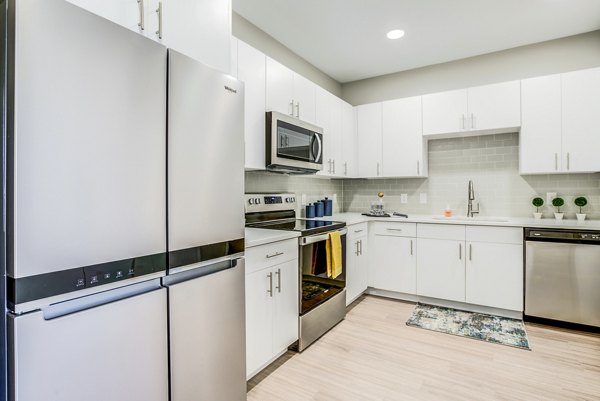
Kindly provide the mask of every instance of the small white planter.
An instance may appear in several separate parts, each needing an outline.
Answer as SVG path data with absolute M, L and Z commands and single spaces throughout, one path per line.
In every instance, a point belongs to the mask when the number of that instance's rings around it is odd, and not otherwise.
M 581 222 L 585 221 L 586 217 L 586 214 L 584 214 L 576 213 L 577 220 Z
M 536 220 L 537 220 L 541 219 L 543 214 L 540 212 L 534 212 L 533 215 Z
M 555 211 L 554 215 L 556 220 L 558 221 L 563 220 L 564 214 L 564 213 L 560 212 L 562 213 L 556 213 Z

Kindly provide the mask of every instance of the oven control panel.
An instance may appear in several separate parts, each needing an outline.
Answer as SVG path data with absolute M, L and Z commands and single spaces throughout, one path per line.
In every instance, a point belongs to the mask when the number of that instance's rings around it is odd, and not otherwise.
M 262 193 L 258 194 L 245 194 L 245 213 L 272 211 L 291 210 L 295 210 L 297 206 L 296 200 L 296 196 L 294 193 L 272 194 Z

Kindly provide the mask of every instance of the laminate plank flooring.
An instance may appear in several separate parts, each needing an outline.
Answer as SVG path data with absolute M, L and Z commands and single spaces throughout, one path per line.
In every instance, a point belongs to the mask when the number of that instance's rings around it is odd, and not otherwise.
M 467 400 L 600 400 L 600 335 L 526 323 L 531 351 L 410 327 L 404 324 L 414 308 L 414 304 L 366 295 L 347 314 L 346 319 L 301 354 L 288 353 L 249 383 L 248 401 L 330 401 Z

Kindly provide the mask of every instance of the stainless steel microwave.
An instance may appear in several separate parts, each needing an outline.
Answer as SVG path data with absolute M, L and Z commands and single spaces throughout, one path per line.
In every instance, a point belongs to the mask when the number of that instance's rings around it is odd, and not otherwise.
M 285 173 L 296 174 L 313 174 L 322 169 L 323 145 L 323 129 L 282 113 L 272 111 L 266 113 L 266 165 L 268 170 Z

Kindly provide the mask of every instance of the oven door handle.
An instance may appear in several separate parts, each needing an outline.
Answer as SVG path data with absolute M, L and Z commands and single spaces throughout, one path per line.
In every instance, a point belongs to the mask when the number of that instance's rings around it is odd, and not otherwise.
M 304 237 L 299 238 L 299 245 L 302 246 L 309 245 L 318 242 L 324 241 L 328 239 L 329 237 L 329 233 L 323 233 L 325 234 L 320 234 Z M 339 229 L 340 236 L 346 235 L 347 234 L 347 230 L 348 229 L 344 228 L 340 230 Z

